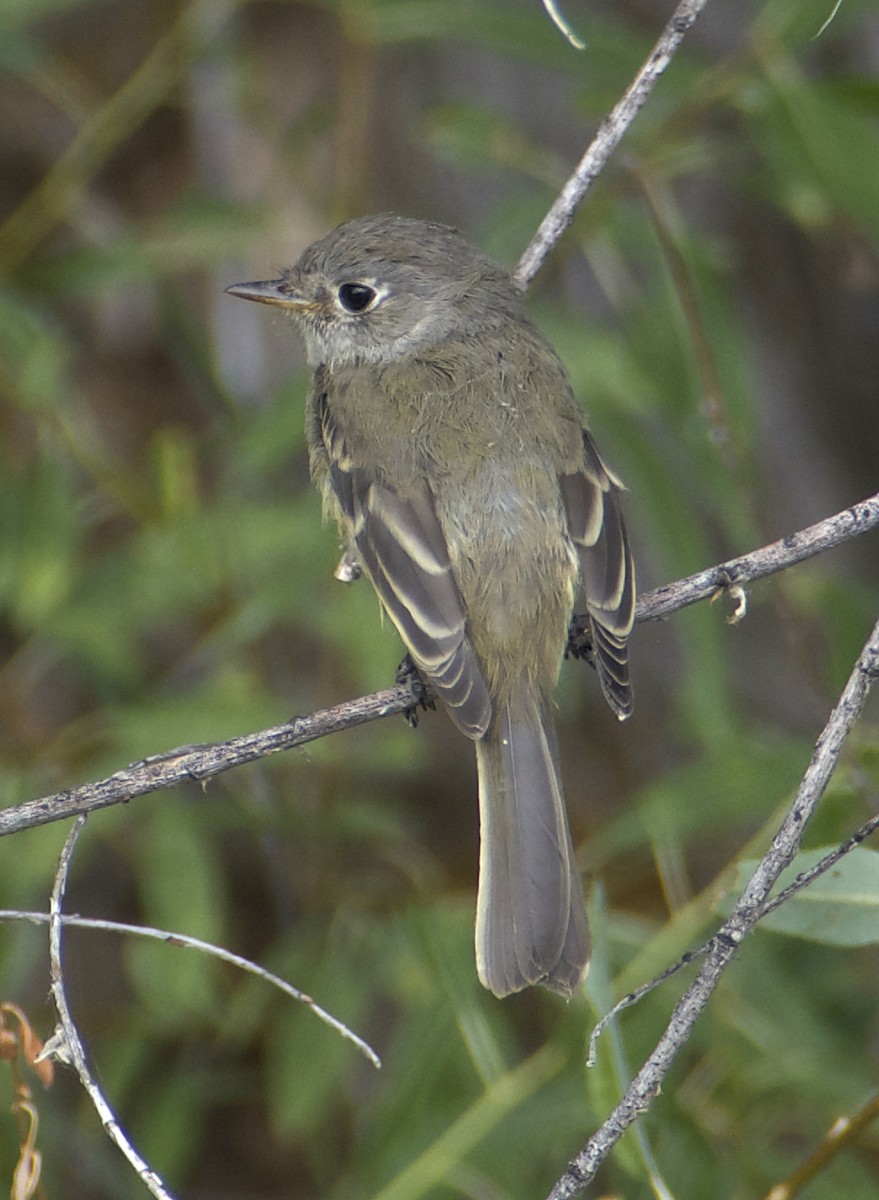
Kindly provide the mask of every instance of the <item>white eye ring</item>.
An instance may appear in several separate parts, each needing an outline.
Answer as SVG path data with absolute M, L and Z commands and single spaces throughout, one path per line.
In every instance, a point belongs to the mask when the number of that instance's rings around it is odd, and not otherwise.
M 378 287 L 372 280 L 352 280 L 341 283 L 337 288 L 335 298 L 337 307 L 348 315 L 361 315 L 367 313 L 378 306 L 387 294 L 387 289 Z

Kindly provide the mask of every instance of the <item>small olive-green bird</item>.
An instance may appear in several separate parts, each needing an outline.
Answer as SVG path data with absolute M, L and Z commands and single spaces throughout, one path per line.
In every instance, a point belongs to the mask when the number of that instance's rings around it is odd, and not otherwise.
M 385 214 L 348 221 L 311 246 L 279 280 L 230 286 L 230 294 L 287 309 L 304 336 L 313 378 L 306 415 L 311 473 L 344 537 L 348 567 L 363 567 L 421 674 L 458 729 L 476 744 L 481 840 L 476 932 L 478 978 L 498 997 L 538 983 L 568 997 L 585 976 L 590 953 L 586 914 L 564 804 L 553 723 L 553 694 L 568 641 L 572 613 L 588 614 L 592 657 L 608 704 L 622 720 L 632 709 L 626 642 L 633 624 L 635 590 L 632 560 L 619 502 L 620 483 L 599 456 L 559 358 L 524 313 L 523 296 L 508 272 L 447 226 Z

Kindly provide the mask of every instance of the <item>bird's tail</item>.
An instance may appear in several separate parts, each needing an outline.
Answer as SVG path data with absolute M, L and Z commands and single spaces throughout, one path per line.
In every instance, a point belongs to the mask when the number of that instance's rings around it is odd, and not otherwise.
M 477 968 L 481 982 L 497 996 L 503 996 L 538 983 L 568 997 L 583 979 L 589 959 L 589 937 L 580 880 L 574 860 L 560 780 L 553 723 L 548 702 L 528 696 L 523 686 L 496 714 L 486 734 L 476 742 L 481 830 L 480 869 L 476 927 Z

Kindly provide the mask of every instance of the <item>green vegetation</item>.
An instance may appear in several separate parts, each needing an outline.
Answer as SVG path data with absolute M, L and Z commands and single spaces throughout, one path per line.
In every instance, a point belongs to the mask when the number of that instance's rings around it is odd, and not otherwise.
M 0 11 L 0 800 L 4 806 L 101 776 L 179 744 L 222 739 L 388 685 L 402 650 L 366 583 L 344 588 L 331 577 L 338 553 L 304 466 L 302 349 L 279 317 L 221 294 L 227 283 L 267 277 L 343 216 L 386 208 L 450 221 L 512 266 L 602 117 L 623 90 L 666 19 L 655 6 L 564 4 L 587 49 L 574 52 L 534 0 L 205 0 L 182 3 L 5 0 Z M 429 714 L 414 733 L 397 717 L 189 787 L 140 799 L 91 816 L 72 868 L 70 911 L 167 927 L 218 941 L 282 974 L 370 1040 L 385 1061 L 380 1073 L 288 997 L 195 953 L 79 930 L 67 935 L 70 998 L 97 1074 L 132 1138 L 178 1196 L 388 1200 L 541 1197 L 603 1116 L 660 1032 L 682 984 L 674 979 L 621 1017 L 586 1073 L 585 1047 L 596 1016 L 711 932 L 738 862 L 761 854 L 879 607 L 876 534 L 753 587 L 748 619 L 730 628 L 720 605 L 700 605 L 635 635 L 636 716 L 617 728 L 587 667 L 567 663 L 559 692 L 559 721 L 574 839 L 593 892 L 595 959 L 587 996 L 565 1006 L 543 993 L 497 1002 L 476 983 L 472 948 L 477 842 L 473 757 L 442 716 Z M 630 487 L 627 507 L 644 587 L 655 586 L 787 534 L 876 491 L 879 438 L 879 102 L 874 4 L 847 0 L 821 35 L 830 0 L 710 5 L 532 289 L 532 311 L 567 362 L 602 449 Z M 857 936 L 824 921 L 833 891 L 745 946 L 637 1135 L 625 1138 L 601 1176 L 605 1195 L 652 1197 L 656 1171 L 676 1198 L 760 1197 L 876 1091 L 879 989 L 876 849 L 865 846 L 858 861 Z M 142 1193 L 67 1071 L 39 1102 L 46 1197 L 113 1199 Z M 879 791 L 879 735 L 875 697 L 806 843 L 834 846 L 871 814 Z M 20 1004 L 43 1034 L 51 1032 L 45 929 L 15 924 L 0 928 L 0 999 Z M 64 830 L 53 825 L 0 842 L 0 906 L 45 910 Z M 879 1128 L 871 1127 L 809 1185 L 808 1200 L 871 1200 L 879 1173 Z M 0 1189 L 9 1187 L 18 1144 L 8 1077 L 0 1070 Z

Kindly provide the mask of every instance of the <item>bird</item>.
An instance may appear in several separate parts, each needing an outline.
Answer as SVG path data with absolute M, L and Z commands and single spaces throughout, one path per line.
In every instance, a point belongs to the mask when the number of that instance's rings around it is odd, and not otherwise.
M 312 377 L 305 413 L 310 473 L 323 497 L 324 513 L 338 524 L 344 549 L 340 578 L 365 572 L 431 695 L 442 704 L 457 729 L 475 745 L 479 796 L 480 842 L 475 942 L 478 979 L 498 998 L 538 984 L 568 999 L 585 978 L 591 949 L 583 892 L 566 815 L 554 721 L 554 693 L 565 652 L 586 650 L 611 710 L 622 720 L 633 711 L 627 644 L 634 620 L 635 572 L 620 500 L 624 485 L 600 457 L 561 360 L 525 313 L 523 291 L 504 268 L 447 225 L 386 213 L 349 220 L 313 244 L 277 279 L 230 286 L 230 295 L 279 307 L 290 314 L 303 337 Z M 579 641 L 570 624 L 575 613 L 582 616 Z

